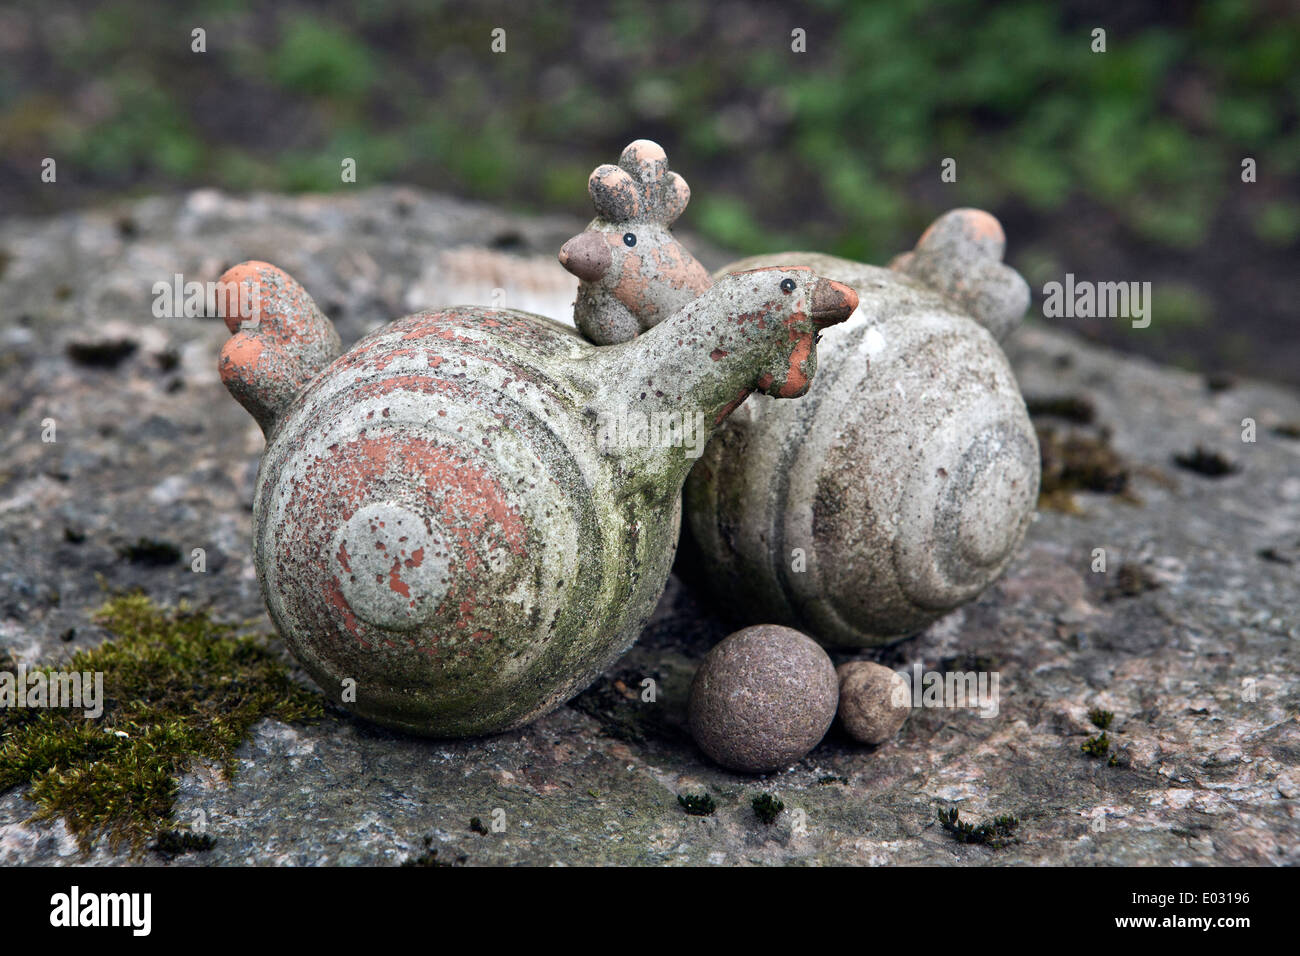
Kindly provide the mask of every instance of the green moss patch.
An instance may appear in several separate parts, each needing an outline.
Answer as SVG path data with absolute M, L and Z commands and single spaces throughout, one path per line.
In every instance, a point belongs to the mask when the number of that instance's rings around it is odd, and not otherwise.
M 85 719 L 81 710 L 0 710 L 0 791 L 29 782 L 28 798 L 37 804 L 36 820 L 63 817 L 83 849 L 88 851 L 98 836 L 107 836 L 114 848 L 126 842 L 136 851 L 175 826 L 173 814 L 179 776 L 199 760 L 215 761 L 228 776 L 235 770 L 235 751 L 254 724 L 268 717 L 288 722 L 309 720 L 322 716 L 321 698 L 290 679 L 287 667 L 260 637 L 236 635 L 237 626 L 215 622 L 203 611 L 160 608 L 140 594 L 111 599 L 94 616 L 116 639 L 75 655 L 58 670 L 103 673 L 103 713 L 98 720 Z
M 1114 720 L 1114 712 L 1099 708 L 1091 708 L 1088 713 L 1088 717 L 1091 723 L 1102 731 L 1109 729 Z
M 681 808 L 689 815 L 696 816 L 705 816 L 712 815 L 716 809 L 716 803 L 708 793 L 690 795 L 680 794 L 676 797 Z
M 1105 756 L 1109 752 L 1111 745 L 1111 739 L 1105 731 L 1084 741 L 1081 746 L 1081 750 L 1084 755 L 1094 758 L 1099 758 Z
M 753 798 L 751 805 L 755 814 L 761 822 L 768 826 L 772 825 L 784 808 L 784 802 L 770 793 L 764 793 Z
M 954 807 L 947 811 L 940 809 L 937 814 L 941 825 L 958 843 L 983 845 L 993 849 L 1000 849 L 1019 842 L 1015 834 L 1020 824 L 1019 819 L 1012 815 L 1000 815 L 987 822 L 977 824 L 973 824 L 960 820 L 958 809 Z

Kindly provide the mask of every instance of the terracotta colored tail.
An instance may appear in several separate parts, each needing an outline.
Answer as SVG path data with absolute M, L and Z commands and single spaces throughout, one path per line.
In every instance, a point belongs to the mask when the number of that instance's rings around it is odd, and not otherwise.
M 247 315 L 229 314 L 224 319 L 232 334 L 220 353 L 219 368 L 222 380 L 236 400 L 251 413 L 268 436 L 285 407 L 312 377 L 342 354 L 341 341 L 331 322 L 322 314 L 303 287 L 283 271 L 265 262 L 249 261 L 230 268 L 220 279 L 227 289 L 241 288 L 240 301 L 247 303 Z
M 1018 325 L 1030 303 L 1030 290 L 1023 277 L 1002 262 L 1005 249 L 1005 234 L 996 218 L 981 210 L 965 208 L 952 210 L 935 220 L 922 235 L 913 251 L 897 256 L 890 264 L 890 268 L 911 275 L 957 303 L 1001 341 Z

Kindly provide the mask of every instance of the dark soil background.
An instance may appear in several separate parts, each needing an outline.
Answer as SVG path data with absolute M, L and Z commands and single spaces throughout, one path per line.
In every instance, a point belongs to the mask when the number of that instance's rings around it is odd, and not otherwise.
M 656 138 L 695 192 L 681 225 L 741 254 L 804 246 L 880 263 L 911 244 L 930 219 L 954 205 L 980 205 L 1001 217 L 1010 240 L 1008 257 L 1036 290 L 1067 273 L 1098 281 L 1151 281 L 1154 291 L 1151 327 L 1135 331 L 1123 320 L 1047 320 L 1102 341 L 1217 376 L 1249 374 L 1300 384 L 1300 324 L 1296 315 L 1300 214 L 1300 6 L 1292 0 L 989 2 L 695 4 L 686 2 L 544 5 L 448 2 L 284 3 L 254 9 L 238 3 L 144 0 L 98 3 L 13 3 L 0 10 L 0 213 L 42 215 L 135 195 L 214 185 L 230 191 L 328 191 L 403 181 L 530 211 L 589 213 L 585 177 L 634 137 Z M 343 158 L 356 160 L 357 186 L 340 182 Z M 957 160 L 957 182 L 939 179 L 944 157 Z M 57 182 L 40 181 L 45 157 L 57 160 Z M 792 53 L 792 30 L 805 30 L 807 53 Z M 1256 160 L 1257 182 L 1241 182 L 1241 163 Z M 195 28 L 206 30 L 206 53 L 190 49 Z M 490 50 L 495 28 L 505 29 L 506 52 Z M 1091 50 L 1096 28 L 1106 30 L 1106 53 Z

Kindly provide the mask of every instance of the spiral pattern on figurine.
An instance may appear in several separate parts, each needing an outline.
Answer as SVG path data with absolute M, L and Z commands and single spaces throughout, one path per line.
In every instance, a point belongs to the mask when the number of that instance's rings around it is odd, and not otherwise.
M 265 453 L 254 516 L 258 551 L 275 557 L 260 569 L 270 613 L 293 651 L 328 692 L 337 681 L 356 680 L 357 712 L 396 725 L 427 725 L 427 716 L 404 718 L 408 697 L 438 698 L 439 724 L 450 734 L 460 726 L 511 726 L 534 713 L 527 694 L 511 694 L 512 674 L 524 683 L 537 657 L 578 653 L 550 645 L 555 628 L 600 613 L 574 589 L 580 581 L 601 581 L 606 552 L 620 548 L 617 536 L 603 525 L 592 495 L 614 494 L 580 414 L 581 396 L 541 372 L 543 359 L 574 359 L 586 348 L 569 334 L 520 314 L 479 309 L 454 309 L 413 315 L 371 335 L 333 365 L 291 406 Z M 474 677 L 494 673 L 498 690 L 485 696 Z M 575 685 L 590 668 L 573 667 Z
M 797 627 L 829 645 L 868 646 L 913 633 L 978 594 L 1006 568 L 1032 519 L 1038 491 L 1038 444 L 1011 370 L 989 333 L 935 297 L 907 289 L 882 271 L 861 267 L 862 275 L 851 275 L 873 313 L 826 333 L 817 381 L 803 400 L 786 404 L 757 397 L 720 429 L 687 483 L 686 504 L 693 536 L 706 558 L 711 584 L 750 620 L 766 620 Z M 888 305 L 907 293 L 911 302 Z

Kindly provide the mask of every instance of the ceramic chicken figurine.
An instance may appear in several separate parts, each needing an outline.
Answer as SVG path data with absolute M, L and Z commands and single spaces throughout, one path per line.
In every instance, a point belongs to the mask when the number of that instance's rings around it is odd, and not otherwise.
M 976 209 L 949 212 L 932 225 L 914 248 L 886 269 L 813 253 L 793 252 L 742 260 L 716 272 L 717 281 L 737 270 L 797 262 L 855 288 L 861 304 L 849 322 L 827 331 L 819 347 L 823 371 L 806 398 L 794 403 L 749 402 L 722 426 L 688 479 L 683 505 L 700 555 L 699 572 L 739 623 L 781 623 L 809 634 L 831 646 L 871 646 L 913 633 L 982 592 L 1009 564 L 1035 511 L 1040 469 L 1037 441 L 1013 374 L 995 339 L 1013 330 L 1029 304 L 1025 280 L 1001 261 L 1006 240 L 995 218 Z
M 250 286 L 258 311 L 250 321 L 227 320 L 233 334 L 220 353 L 221 378 L 266 434 L 253 509 L 254 560 L 270 616 L 292 652 L 330 697 L 379 724 L 429 736 L 460 737 L 508 730 L 542 715 L 585 687 L 635 640 L 662 592 L 676 551 L 682 482 L 701 448 L 681 440 L 683 415 L 697 416 L 703 441 L 755 390 L 778 399 L 802 395 L 815 371 L 818 333 L 849 316 L 858 301 L 852 290 L 803 268 L 763 269 L 722 279 L 634 341 L 598 350 L 561 324 L 524 312 L 467 306 L 417 313 L 377 330 L 343 354 L 332 326 L 293 278 L 267 263 L 245 262 L 221 279 Z M 656 432 L 625 425 L 628 421 L 680 423 Z
M 559 253 L 560 263 L 580 280 L 575 309 L 575 324 L 589 341 L 602 345 L 625 341 L 665 319 L 713 284 L 705 268 L 675 239 L 669 228 L 689 202 L 689 188 L 683 178 L 668 170 L 666 156 L 659 144 L 639 139 L 624 148 L 618 165 L 600 165 L 589 178 L 588 187 L 597 215 L 584 232 L 566 242 Z

